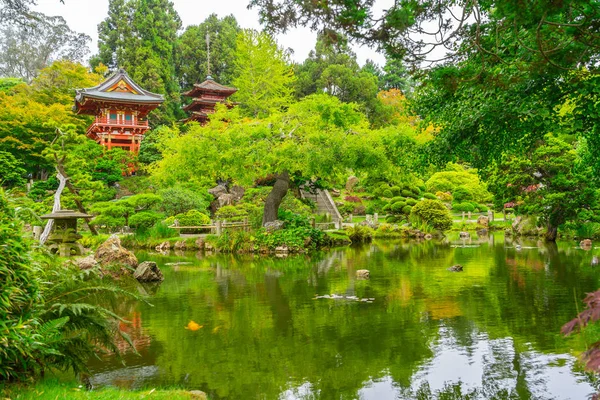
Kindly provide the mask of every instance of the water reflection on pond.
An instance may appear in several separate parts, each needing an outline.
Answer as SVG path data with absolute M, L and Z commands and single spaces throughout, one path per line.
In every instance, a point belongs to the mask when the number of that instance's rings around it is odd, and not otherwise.
M 316 254 L 274 258 L 248 256 L 184 254 L 166 256 L 149 253 L 138 253 L 140 260 L 155 260 L 163 271 L 166 280 L 159 286 L 137 288 L 151 295 L 151 305 L 125 299 L 119 304 L 122 314 L 135 322 L 123 327 L 133 339 L 141 355 L 126 354 L 126 367 L 111 358 L 92 364 L 95 385 L 111 384 L 128 387 L 166 386 L 173 385 L 206 391 L 211 398 L 254 399 L 336 398 L 387 399 L 432 398 L 441 392 L 471 394 L 473 398 L 535 398 L 584 399 L 598 386 L 594 378 L 582 372 L 571 354 L 576 342 L 563 340 L 558 333 L 561 325 L 576 315 L 579 299 L 600 286 L 600 271 L 591 266 L 592 257 L 600 251 L 584 251 L 567 242 L 554 247 L 533 241 L 515 246 L 499 234 L 477 240 L 433 242 L 377 242 L 363 247 L 339 249 Z M 370 269 L 370 280 L 356 279 L 357 269 Z M 463 264 L 464 272 L 450 272 L 446 269 L 453 264 Z M 336 298 L 316 298 L 328 294 Z

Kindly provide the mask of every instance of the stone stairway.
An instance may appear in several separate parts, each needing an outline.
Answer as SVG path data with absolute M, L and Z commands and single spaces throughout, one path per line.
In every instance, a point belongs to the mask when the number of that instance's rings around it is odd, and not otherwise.
M 317 189 L 314 194 L 304 190 L 299 191 L 303 199 L 309 199 L 315 202 L 317 207 L 316 214 L 320 215 L 327 214 L 331 216 L 331 220 L 335 225 L 336 228 L 340 229 L 342 226 L 342 218 L 328 190 Z

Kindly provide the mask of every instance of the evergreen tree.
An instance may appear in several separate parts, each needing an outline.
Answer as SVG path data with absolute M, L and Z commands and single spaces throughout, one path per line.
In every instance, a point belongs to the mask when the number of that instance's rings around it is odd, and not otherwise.
M 236 46 L 236 40 L 240 30 L 238 23 L 233 15 L 219 19 L 216 14 L 212 14 L 200 24 L 188 26 L 178 40 L 176 64 L 177 77 L 182 88 L 188 90 L 196 83 L 204 81 L 208 74 L 212 76 L 215 80 L 223 84 L 230 84 L 233 78 L 233 74 Z M 210 74 L 207 70 L 207 50 L 206 37 L 208 33 L 210 41 Z
M 120 67 L 125 69 L 132 78 L 147 90 L 165 95 L 166 101 L 154 115 L 160 122 L 169 121 L 181 115 L 179 104 L 180 89 L 175 76 L 175 55 L 178 31 L 181 27 L 181 22 L 172 2 L 168 0 L 111 0 L 109 6 L 109 15 L 99 26 L 99 56 L 94 62 L 102 62 L 114 70 Z

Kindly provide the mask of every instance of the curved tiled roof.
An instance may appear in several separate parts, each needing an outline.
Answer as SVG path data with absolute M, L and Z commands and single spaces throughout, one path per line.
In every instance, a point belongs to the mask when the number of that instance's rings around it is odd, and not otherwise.
M 164 97 L 159 94 L 153 93 L 144 89 L 131 79 L 124 69 L 118 69 L 120 70 L 100 84 L 91 88 L 77 89 L 75 98 L 76 102 L 76 106 L 86 98 L 102 100 L 108 100 L 124 102 L 146 103 L 155 104 L 160 104 L 164 101 Z M 108 90 L 122 80 L 131 87 L 137 93 L 113 91 Z

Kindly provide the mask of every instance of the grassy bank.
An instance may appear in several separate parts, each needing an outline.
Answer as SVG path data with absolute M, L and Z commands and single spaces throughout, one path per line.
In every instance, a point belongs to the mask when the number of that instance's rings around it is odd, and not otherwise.
M 128 390 L 111 387 L 88 391 L 80 383 L 73 381 L 67 382 L 63 382 L 57 379 L 47 379 L 31 384 L 8 384 L 0 387 L 0 393 L 3 398 L 14 400 L 37 400 L 41 399 L 64 400 L 85 400 L 89 399 L 112 400 L 146 399 L 161 400 L 198 399 L 203 399 L 206 397 L 196 396 L 188 391 L 179 389 L 159 389 L 149 388 L 142 390 Z

